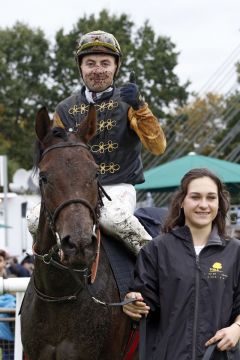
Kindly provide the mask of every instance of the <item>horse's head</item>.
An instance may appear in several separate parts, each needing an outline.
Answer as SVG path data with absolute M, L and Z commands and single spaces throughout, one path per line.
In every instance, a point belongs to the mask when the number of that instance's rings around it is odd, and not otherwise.
M 66 265 L 73 267 L 89 266 L 95 258 L 97 247 L 95 228 L 98 223 L 99 204 L 98 203 L 98 188 L 97 177 L 98 167 L 95 162 L 87 145 L 89 141 L 96 132 L 96 114 L 94 106 L 91 106 L 87 117 L 78 128 L 76 132 L 68 133 L 63 128 L 51 128 L 51 122 L 46 108 L 42 108 L 38 113 L 36 119 L 36 129 L 38 148 L 37 165 L 39 169 L 39 181 L 42 205 L 36 246 L 39 252 L 47 252 L 58 240 L 61 251 L 62 262 Z

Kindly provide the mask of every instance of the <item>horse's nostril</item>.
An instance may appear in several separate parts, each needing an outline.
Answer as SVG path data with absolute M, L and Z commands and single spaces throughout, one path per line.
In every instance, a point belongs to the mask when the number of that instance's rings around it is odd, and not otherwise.
M 72 241 L 71 240 L 70 236 L 64 236 L 66 237 L 62 238 L 61 242 L 62 244 L 62 248 L 72 250 L 76 250 L 76 244 Z

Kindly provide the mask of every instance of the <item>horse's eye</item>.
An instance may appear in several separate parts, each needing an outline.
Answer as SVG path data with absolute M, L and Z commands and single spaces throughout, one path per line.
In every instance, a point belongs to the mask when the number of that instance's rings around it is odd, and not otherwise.
M 47 176 L 43 174 L 40 174 L 39 179 L 39 186 L 40 186 L 47 183 Z

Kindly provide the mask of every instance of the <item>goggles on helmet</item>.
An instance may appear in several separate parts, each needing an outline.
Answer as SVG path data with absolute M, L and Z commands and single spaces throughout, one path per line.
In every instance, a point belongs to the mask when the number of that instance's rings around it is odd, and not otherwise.
M 97 31 L 91 32 L 84 35 L 82 37 L 79 42 L 77 48 L 76 53 L 77 57 L 85 54 L 85 50 L 94 47 L 94 51 L 96 50 L 97 52 L 97 47 L 103 47 L 107 49 L 111 50 L 111 52 L 119 57 L 122 55 L 119 43 L 116 39 L 112 34 L 108 33 L 99 30 Z M 99 49 L 99 53 L 100 52 L 104 53 L 104 49 Z M 87 50 L 86 53 L 90 53 Z
M 96 31 L 90 32 L 82 36 L 77 46 L 76 52 L 76 56 L 80 73 L 81 74 L 80 64 L 81 60 L 84 55 L 93 54 L 107 54 L 115 56 L 117 59 L 117 64 L 118 62 L 117 69 L 115 75 L 116 76 L 119 70 L 121 63 L 121 58 L 122 54 L 120 46 L 118 42 L 115 37 L 111 34 L 103 31 L 98 30 Z

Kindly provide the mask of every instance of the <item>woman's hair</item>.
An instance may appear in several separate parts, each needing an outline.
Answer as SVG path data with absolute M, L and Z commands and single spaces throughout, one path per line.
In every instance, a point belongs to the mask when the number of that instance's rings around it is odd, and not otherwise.
M 197 168 L 191 170 L 185 174 L 181 181 L 180 187 L 176 192 L 172 200 L 168 215 L 165 222 L 164 228 L 163 232 L 168 232 L 177 226 L 184 226 L 185 222 L 185 217 L 183 209 L 181 207 L 185 197 L 186 197 L 188 191 L 188 187 L 191 181 L 199 178 L 206 177 L 212 179 L 217 186 L 218 192 L 219 203 L 219 207 L 218 212 L 216 217 L 213 221 L 213 225 L 216 224 L 217 226 L 219 235 L 226 236 L 226 221 L 227 213 L 229 209 L 230 203 L 229 198 L 230 200 L 229 194 L 225 187 L 225 186 L 217 176 L 207 169 L 203 168 Z
M 7 258 L 7 254 L 5 250 L 1 249 L 0 250 L 0 256 L 2 256 L 5 261 Z

